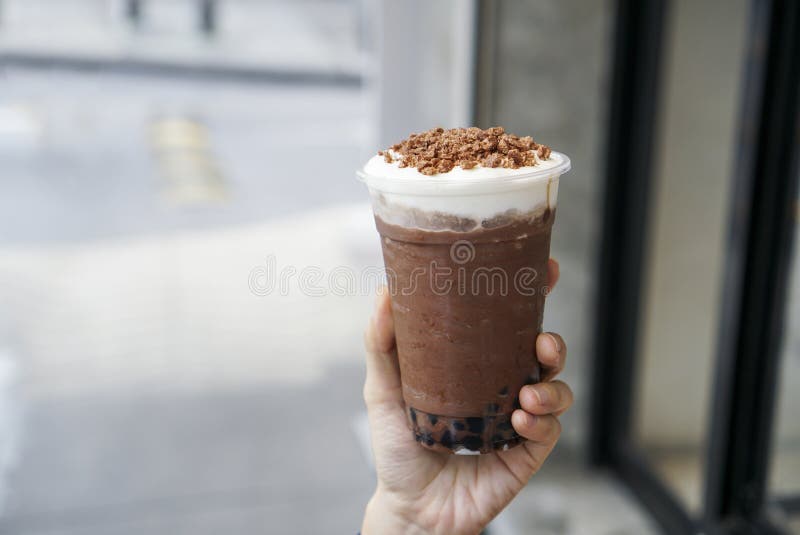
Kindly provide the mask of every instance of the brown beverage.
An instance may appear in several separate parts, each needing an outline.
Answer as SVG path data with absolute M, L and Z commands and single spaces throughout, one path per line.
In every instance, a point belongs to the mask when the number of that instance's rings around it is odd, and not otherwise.
M 547 286 L 547 266 L 558 178 L 570 165 L 567 157 L 546 150 L 547 160 L 537 153 L 532 165 L 513 166 L 515 160 L 506 160 L 508 167 L 471 165 L 462 159 L 463 165 L 426 174 L 424 165 L 400 167 L 405 147 L 397 144 L 390 156 L 366 165 L 364 176 L 372 194 L 376 225 L 380 234 L 391 295 L 400 368 L 409 425 L 418 443 L 435 450 L 462 453 L 482 453 L 513 447 L 522 441 L 511 425 L 510 416 L 519 405 L 518 394 L 521 386 L 539 381 L 539 370 L 535 352 L 535 338 L 541 330 Z M 519 140 L 496 130 L 461 129 L 456 131 L 430 131 L 427 140 L 409 138 L 429 152 L 432 144 L 458 149 L 462 136 L 473 147 L 476 138 L 490 148 L 477 161 L 502 153 L 498 139 Z M 533 141 L 522 137 L 522 146 Z M 406 163 L 421 163 L 412 157 Z

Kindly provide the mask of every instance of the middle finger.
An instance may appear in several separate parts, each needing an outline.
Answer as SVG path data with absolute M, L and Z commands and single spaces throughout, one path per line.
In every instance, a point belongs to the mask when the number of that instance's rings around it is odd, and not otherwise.
M 536 351 L 537 357 L 542 368 L 542 374 L 541 381 L 548 381 L 560 373 L 564 367 L 567 354 L 566 344 L 561 336 L 555 333 L 547 332 L 538 335 L 536 342 Z

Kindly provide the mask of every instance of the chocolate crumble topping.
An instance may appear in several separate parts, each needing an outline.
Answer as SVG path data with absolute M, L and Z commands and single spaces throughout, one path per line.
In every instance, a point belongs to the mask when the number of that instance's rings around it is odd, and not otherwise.
M 549 147 L 535 142 L 530 136 L 521 137 L 506 133 L 502 127 L 497 126 L 483 130 L 476 127 L 451 129 L 435 128 L 419 134 L 411 134 L 406 140 L 391 146 L 389 150 L 378 152 L 388 164 L 398 160 L 399 167 L 415 167 L 423 174 L 430 175 L 449 172 L 457 165 L 467 170 L 479 166 L 495 168 L 501 167 L 514 169 L 537 164 L 537 159 L 544 160 L 549 158 L 551 151 Z

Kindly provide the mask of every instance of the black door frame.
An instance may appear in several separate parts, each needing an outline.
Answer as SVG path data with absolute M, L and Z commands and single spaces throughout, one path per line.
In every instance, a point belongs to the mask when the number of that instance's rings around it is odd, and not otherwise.
M 593 463 L 608 466 L 626 483 L 668 534 L 711 533 L 780 533 L 765 514 L 768 499 L 766 488 L 773 424 L 773 411 L 794 232 L 798 176 L 798 149 L 800 125 L 800 2 L 789 0 L 752 0 L 743 96 L 739 116 L 735 167 L 718 339 L 714 391 L 705 477 L 705 494 L 702 518 L 692 518 L 656 472 L 630 434 L 635 385 L 645 235 L 652 176 L 652 154 L 658 116 L 659 84 L 668 0 L 617 0 L 612 57 L 612 79 L 607 140 L 603 232 L 595 310 L 596 314 L 590 440 L 590 455 Z M 796 513 L 799 497 L 784 497 L 777 503 Z

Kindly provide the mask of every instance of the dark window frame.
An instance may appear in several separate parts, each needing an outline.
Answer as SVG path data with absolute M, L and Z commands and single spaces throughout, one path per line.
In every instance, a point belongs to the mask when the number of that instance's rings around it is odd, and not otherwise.
M 765 514 L 768 506 L 780 505 L 788 512 L 797 512 L 800 497 L 786 497 L 769 504 L 766 487 L 772 435 L 776 385 L 795 224 L 794 212 L 797 199 L 800 83 L 800 3 L 789 0 L 752 0 L 743 96 L 738 120 L 737 157 L 734 175 L 718 337 L 714 392 L 705 477 L 704 507 L 700 518 L 693 518 L 658 475 L 632 437 L 631 422 L 636 371 L 645 232 L 652 177 L 652 155 L 656 130 L 663 42 L 668 0 L 617 0 L 613 39 L 609 121 L 607 134 L 603 231 L 597 291 L 590 441 L 590 458 L 595 464 L 608 466 L 628 485 L 667 533 L 781 533 Z

